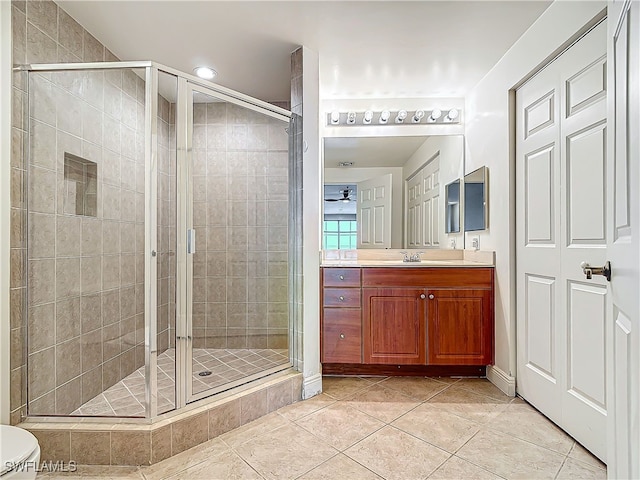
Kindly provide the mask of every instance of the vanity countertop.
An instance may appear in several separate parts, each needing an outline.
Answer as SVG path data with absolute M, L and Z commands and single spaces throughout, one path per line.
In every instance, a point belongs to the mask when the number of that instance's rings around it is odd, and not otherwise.
M 421 267 L 495 267 L 495 252 L 468 250 L 406 250 L 411 254 L 422 251 L 422 260 L 418 262 L 403 262 L 401 251 L 405 250 L 390 249 L 386 250 L 343 250 L 323 251 L 321 258 L 321 267 L 408 267 L 412 268 Z

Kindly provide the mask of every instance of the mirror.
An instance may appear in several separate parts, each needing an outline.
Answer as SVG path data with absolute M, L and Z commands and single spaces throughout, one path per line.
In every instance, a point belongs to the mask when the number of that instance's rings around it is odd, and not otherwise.
M 457 230 L 449 230 L 445 218 L 445 186 L 458 180 L 458 199 L 460 195 L 460 179 L 464 173 L 464 143 L 462 135 L 437 135 L 431 136 L 329 137 L 325 137 L 323 145 L 324 171 L 323 211 L 323 249 L 332 249 L 355 244 L 355 248 L 449 248 L 456 243 L 460 249 L 464 242 L 458 215 Z
M 474 231 L 485 230 L 488 226 L 488 207 L 487 203 L 488 171 L 488 167 L 482 167 L 464 176 L 464 225 L 465 231 Z
M 446 207 L 445 216 L 445 229 L 446 233 L 460 233 L 460 180 L 458 179 L 448 184 L 445 189 L 445 203 Z

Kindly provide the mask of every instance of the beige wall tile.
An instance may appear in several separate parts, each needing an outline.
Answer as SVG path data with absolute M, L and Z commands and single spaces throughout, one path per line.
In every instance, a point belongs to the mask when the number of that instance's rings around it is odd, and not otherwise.
M 76 377 L 76 378 L 55 389 L 56 403 L 56 408 L 55 413 L 59 415 L 69 415 L 82 404 L 81 389 L 81 377 Z
M 238 428 L 241 424 L 241 408 L 240 399 L 235 399 L 215 408 L 209 410 L 209 438 L 214 438 L 233 429 Z
M 29 351 L 35 352 L 54 345 L 55 337 L 54 333 L 56 329 L 55 307 L 55 303 L 50 303 L 31 307 L 29 310 L 28 320 L 29 328 Z
M 151 434 L 151 463 L 154 464 L 163 460 L 171 456 L 171 425 L 167 425 L 153 430 Z
M 263 390 L 241 397 L 241 422 L 243 425 L 262 416 L 266 415 L 268 411 L 267 392 Z
M 81 219 L 76 216 L 58 216 L 56 220 L 56 256 L 80 256 L 80 248 L 81 232 L 80 228 L 81 224 Z
M 45 260 L 29 260 L 29 280 L 30 284 L 29 293 L 29 299 L 30 305 L 36 305 L 51 302 L 55 300 L 55 285 L 56 281 L 55 274 L 55 262 L 52 258 Z
M 55 386 L 55 375 L 52 367 L 55 365 L 55 348 L 51 347 L 36 353 L 32 353 L 29 357 L 28 369 L 29 391 L 30 399 L 35 399 L 47 393 L 52 391 Z
M 57 180 L 54 172 L 36 167 L 32 167 L 30 171 L 29 184 L 29 208 L 31 212 L 51 213 L 55 213 L 56 196 Z
M 149 465 L 151 462 L 151 436 L 149 432 L 113 432 L 111 435 L 111 465 Z
M 76 337 L 63 343 L 56 345 L 56 361 L 55 365 L 56 385 L 57 387 L 80 375 L 81 371 L 81 345 L 80 338 Z M 78 382 L 78 393 L 77 398 L 80 398 L 80 385 Z
M 56 261 L 56 298 L 58 299 L 80 295 L 80 258 L 58 258 Z
M 70 453 L 70 431 L 42 430 L 29 430 L 37 437 L 41 452 L 41 461 L 63 461 L 67 462 L 71 460 Z
M 110 432 L 90 432 L 72 431 L 70 437 L 70 458 L 75 460 L 77 463 L 85 465 L 110 465 Z
M 60 45 L 69 50 L 74 55 L 82 59 L 83 53 L 83 27 L 79 24 L 60 7 L 58 10 L 58 26 L 59 24 L 58 39 Z
M 176 454 L 200 444 L 208 440 L 208 414 L 205 412 L 187 419 L 175 422 L 172 426 L 172 455 Z
M 80 318 L 80 298 L 76 297 L 58 301 L 56 304 L 55 327 L 55 334 L 56 342 L 60 343 L 66 340 L 79 336 L 81 332 Z
M 29 22 L 27 24 L 27 42 L 26 46 L 27 60 L 28 63 L 46 63 L 58 58 L 57 57 L 57 45 L 55 41 Z M 27 18 L 30 18 L 29 13 Z
M 30 258 L 51 258 L 55 256 L 56 238 L 56 217 L 52 215 L 33 213 L 29 217 L 29 234 L 28 238 L 29 242 L 29 254 Z
M 92 332 L 81 335 L 81 359 L 82 371 L 85 372 L 92 370 L 101 364 L 103 359 L 102 340 L 102 331 L 99 329 Z

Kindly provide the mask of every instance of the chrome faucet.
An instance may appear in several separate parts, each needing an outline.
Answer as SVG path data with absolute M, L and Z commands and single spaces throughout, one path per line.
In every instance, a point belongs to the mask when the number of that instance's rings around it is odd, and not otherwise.
M 408 252 L 404 251 L 399 252 L 403 255 L 403 262 L 408 262 L 406 263 L 413 262 L 421 262 L 421 260 L 420 255 L 424 253 L 425 252 L 416 252 L 415 254 L 411 254 L 411 256 Z

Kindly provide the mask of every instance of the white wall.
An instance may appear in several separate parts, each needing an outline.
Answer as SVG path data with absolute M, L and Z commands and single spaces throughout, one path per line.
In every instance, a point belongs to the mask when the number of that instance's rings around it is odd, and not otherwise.
M 447 234 L 444 227 L 445 223 L 445 186 L 449 183 L 464 176 L 464 137 L 460 135 L 448 135 L 444 136 L 430 136 L 423 144 L 409 159 L 403 167 L 403 178 L 407 179 L 419 170 L 424 164 L 438 153 L 440 154 L 440 204 L 438 221 L 440 226 L 440 248 L 445 249 L 451 248 L 451 240 L 456 239 L 456 248 L 463 248 L 463 234 Z
M 392 227 L 391 248 L 404 248 L 403 241 L 403 205 L 404 201 L 403 190 L 403 167 L 354 168 L 324 168 L 324 184 L 339 183 L 356 183 L 376 177 L 388 174 L 392 174 Z
M 303 199 L 303 224 L 302 228 L 303 238 L 303 360 L 302 370 L 304 379 L 303 388 L 303 397 L 308 398 L 321 392 L 322 386 L 320 355 L 320 329 L 319 314 L 320 310 L 319 293 L 319 254 L 321 247 L 321 222 L 320 218 L 322 168 L 320 157 L 319 112 L 319 62 L 317 53 L 303 46 Z
M 566 47 L 570 41 L 599 15 L 607 4 L 601 1 L 573 2 L 555 1 L 479 83 L 467 97 L 465 109 L 465 132 L 466 138 L 465 167 L 467 174 L 483 165 L 489 166 L 489 205 L 490 211 L 489 230 L 472 233 L 480 236 L 480 249 L 496 251 L 496 303 L 495 364 L 499 375 L 515 376 L 516 367 L 515 262 L 515 209 L 514 180 L 515 174 L 513 136 L 513 95 L 512 90 Z
M 10 254 L 10 195 L 11 161 L 10 157 L 11 149 L 11 117 L 12 65 L 11 1 L 0 1 L 0 152 L 0 424 L 8 424 L 10 420 L 10 319 L 9 314 L 10 282 L 9 278 L 10 272 L 9 264 Z

